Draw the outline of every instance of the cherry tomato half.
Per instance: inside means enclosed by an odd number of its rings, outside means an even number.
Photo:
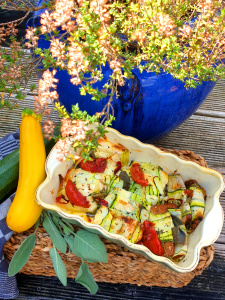
[[[90,206],[89,202],[87,201],[86,197],[81,194],[76,187],[75,183],[74,183],[70,180],[69,179],[66,185],[65,190],[65,191],[68,198],[71,204],[76,206],[80,206],[85,208],[89,208]]]
[[[157,255],[162,256],[165,252],[162,246],[161,242],[158,237],[155,229],[154,228],[154,223],[151,222],[147,220],[145,222],[144,220],[143,227],[144,231],[143,232],[142,243],[152,252]]]
[[[85,162],[84,161],[84,160],[81,161],[79,165],[83,170],[92,172],[93,173],[101,173],[105,171],[107,164],[107,159],[105,158],[98,158],[96,159],[89,160]]]
[[[108,202],[105,200],[99,197],[95,197],[94,200],[100,205],[102,205],[108,207]]]
[[[139,163],[133,163],[130,169],[132,179],[137,183],[143,186],[147,186],[148,184],[148,180],[144,179],[144,175],[143,171],[140,166]]]
[[[115,170],[114,169],[114,174],[115,176],[117,172],[121,169],[122,165],[120,161],[119,161],[115,164],[117,164],[117,166]]]

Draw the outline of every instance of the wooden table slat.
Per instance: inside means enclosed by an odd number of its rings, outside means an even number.
[[[166,299],[170,300],[175,299],[192,300],[201,299],[220,300],[225,299],[225,227],[224,225],[221,234],[215,244],[215,257],[208,269],[204,271],[202,275],[194,278],[188,286],[181,289],[165,288],[154,287],[150,288],[144,286],[140,287],[135,285],[123,284],[113,284],[99,283],[100,290],[96,296],[91,296],[87,290],[70,279],[67,287],[63,287],[56,277],[28,276],[21,274],[17,276],[20,293],[18,299],[35,300],[40,299],[44,300],[53,299],[57,300],[62,299],[102,299],[107,300],[120,299],[124,300],[129,299]],[[194,115],[172,132],[153,144],[157,146],[172,149],[183,150],[185,149],[193,151],[206,159],[208,166],[221,172],[225,175],[225,80],[221,80],[216,85],[212,92]],[[0,138],[6,134],[14,132],[18,130],[21,118],[21,112],[24,107],[33,107],[33,96],[30,92],[27,97],[20,105],[19,109],[8,112],[6,109],[0,110]],[[220,197],[221,205],[225,211],[225,190]],[[35,73],[28,83],[39,83]],[[53,118],[57,123],[59,120],[56,112],[53,112]]]

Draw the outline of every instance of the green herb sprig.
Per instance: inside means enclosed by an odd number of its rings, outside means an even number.
[[[103,114],[97,113],[92,116],[87,113],[87,111],[83,111],[79,109],[79,105],[77,104],[71,106],[72,110],[71,114],[68,114],[64,106],[57,102],[56,101],[54,109],[58,111],[60,117],[69,120],[73,121],[77,120],[84,121],[88,126],[95,124],[95,127],[91,128],[85,132],[85,137],[81,140],[75,140],[72,146],[75,152],[79,149],[81,150],[81,156],[85,161],[90,159],[90,153],[95,152],[98,147],[98,139],[105,136],[107,132],[106,126],[107,127],[111,126],[113,121],[115,118],[108,111]],[[62,134],[58,136],[57,139],[63,139]],[[73,156],[68,155],[68,159],[73,159]],[[69,138],[75,138],[77,137],[69,136]]]

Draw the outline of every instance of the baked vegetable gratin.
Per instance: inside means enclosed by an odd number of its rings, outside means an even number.
[[[137,243],[145,246],[156,255],[165,256],[174,261],[178,261],[184,258],[187,252],[187,243],[188,235],[193,232],[203,218],[206,196],[205,190],[194,179],[184,182],[180,174],[167,174],[160,166],[154,165],[149,162],[141,162],[133,161],[129,163],[129,150],[120,144],[114,144],[106,139],[99,139],[99,146],[97,151],[92,155],[92,159],[87,161],[79,160],[67,172],[66,176],[59,175],[60,183],[55,204],[68,213],[79,215],[87,222],[99,225],[111,233],[122,235],[132,243]]]

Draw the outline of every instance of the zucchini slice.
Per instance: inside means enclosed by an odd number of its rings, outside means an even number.
[[[159,192],[157,188],[154,183],[152,185],[148,185],[146,188],[146,195],[155,196],[157,196],[159,199]]]
[[[185,190],[186,188],[183,180],[180,174],[176,174],[174,175],[169,175],[168,178],[167,191],[169,192],[173,192],[177,190]]]
[[[152,206],[157,204],[160,200],[161,199],[157,196],[151,195],[146,195],[146,205],[148,205]]]
[[[104,198],[106,202],[107,200],[108,204],[109,209],[111,207],[113,203],[116,198],[116,194],[112,192],[110,193]]]
[[[117,143],[116,144],[111,142],[106,139],[100,138],[98,141],[99,146],[98,147],[96,152],[95,153],[95,157],[98,158],[107,158],[115,154],[116,152],[118,155],[118,160],[116,161],[120,161],[122,166],[124,166],[128,165],[129,161],[129,150],[121,144]]]
[[[197,206],[199,206],[205,208],[205,206],[204,199],[200,200],[200,199],[195,200],[194,198],[192,201],[191,199],[190,206],[190,207]]]
[[[149,217],[149,221],[153,222],[154,224],[154,222],[164,218],[170,217],[171,215],[169,211],[165,213],[161,214],[154,214],[150,211]]]
[[[204,209],[205,205],[204,196],[201,189],[196,187],[191,187],[188,189],[193,190],[193,194],[190,204],[191,207],[198,206],[203,207]]]
[[[159,166],[152,165],[151,163],[143,162],[138,162],[144,173],[145,174],[149,175],[153,177],[158,176],[158,177],[160,176],[159,172],[160,170]]]
[[[179,190],[177,190],[172,192],[168,192],[166,198],[169,199],[174,198],[172,199],[183,200],[185,203],[187,199],[187,197],[184,192],[186,190],[181,189]]]
[[[111,209],[121,212],[123,215],[131,218],[137,221],[141,220],[140,219],[140,206],[137,202],[126,199],[119,198],[121,197],[117,195],[117,197],[113,203],[113,204],[111,207]]]
[[[159,196],[159,192],[157,188],[153,182],[153,185],[148,185],[145,190],[145,195],[146,201],[148,205],[153,205],[158,204],[156,203],[160,200]]]
[[[93,173],[83,170],[79,168],[80,169],[76,169],[68,175],[72,176],[71,180],[76,183],[76,185],[77,189],[81,192],[83,196],[87,196],[92,195],[99,196],[106,195],[108,192],[111,179],[111,176],[101,173]]]
[[[203,217],[204,212],[205,208],[205,204],[203,192],[202,192],[201,188],[193,186],[192,188],[192,186],[188,188],[193,191],[193,195],[190,204],[191,209],[192,221],[193,221],[197,219],[202,219]]]
[[[124,182],[121,180],[120,179],[118,176],[115,176],[113,179],[112,183],[110,187],[110,192],[115,188],[117,188],[122,189],[123,187]]]
[[[197,199],[203,200],[202,199],[204,200],[204,196],[202,191],[201,188],[193,186],[192,188],[192,186],[188,188],[193,191],[193,194],[192,199],[198,200]]]
[[[204,211],[204,207],[198,206],[192,206],[191,209],[192,221],[193,221],[197,219],[203,219]]]
[[[186,256],[187,252],[187,242],[186,242],[182,244],[175,244],[175,252],[173,258],[174,260],[179,261],[181,260]]]
[[[105,218],[103,220],[101,224],[101,225],[106,231],[110,231],[108,230],[110,229],[113,218],[113,217],[110,211],[109,212]]]
[[[76,168],[78,169],[70,169],[67,173],[65,179],[67,182],[70,178],[73,182],[77,182],[77,180],[78,178],[80,182],[85,183],[86,183],[87,180],[92,180],[90,179],[94,177],[94,173],[89,172],[84,170],[80,168]]]
[[[140,222],[143,223],[144,221],[149,219],[150,210],[150,206],[148,209],[144,208],[141,209],[140,216]]]
[[[135,244],[136,243],[137,243],[141,240],[143,235],[143,231],[141,226],[139,223],[135,230],[131,238],[130,237],[130,242]]]
[[[143,198],[145,198],[145,187],[135,182],[132,182],[134,183],[130,186],[129,191]]]
[[[183,202],[181,206],[180,207],[181,212],[182,216],[182,218],[186,216],[187,215],[191,214],[191,210],[190,206],[188,202]]]
[[[173,238],[172,229],[174,226],[172,218],[170,213],[168,210],[166,213],[160,214],[153,214],[150,210],[149,220],[155,224],[154,229],[155,229],[160,240],[165,242],[168,241],[173,241]]]
[[[168,174],[161,169],[161,167],[153,165],[149,163],[143,162],[141,162],[139,163],[145,175],[145,177],[148,181],[150,186],[155,184],[159,192],[159,194],[163,195],[165,190],[165,188],[168,182]]]
[[[170,214],[180,219],[181,221],[182,219],[182,214],[180,209],[178,208],[174,208],[176,209],[169,209],[167,210],[171,213]]]
[[[111,178],[115,176],[114,173],[114,171],[117,167],[117,162],[120,160],[116,161],[111,158],[114,156],[110,157],[107,159],[107,163],[106,168],[103,173],[104,174],[109,175]]]
[[[125,199],[137,202],[138,203],[143,206],[146,206],[146,203],[145,198],[142,197],[136,194],[129,191],[127,191],[123,189],[115,188],[113,191],[118,195],[120,199]]]
[[[152,222],[155,224],[154,228],[158,233],[159,231],[159,234],[165,233],[172,229],[172,227],[174,227],[173,223],[172,218],[173,217],[169,216],[168,217],[160,219],[157,219],[159,220]]]
[[[172,242],[174,241],[173,236],[172,229],[170,229],[163,232],[164,233],[160,233],[159,232],[158,237],[162,242],[168,242],[168,241]]]
[[[159,177],[161,181],[164,188],[165,190],[165,188],[168,183],[168,174],[165,172],[160,168],[159,173]]]
[[[122,220],[123,220],[123,224],[121,229],[121,233],[120,234],[128,239],[128,240],[131,239],[132,236],[139,222],[136,221],[128,217],[123,217]]]
[[[93,223],[98,225],[102,225],[101,224],[108,214],[109,213],[109,209],[105,206],[102,205],[97,211],[94,218]]]
[[[155,176],[154,178],[154,182],[159,192],[159,195],[164,195],[165,193],[166,186],[168,182],[168,174],[166,173],[159,167],[159,172],[158,170],[159,176]]]
[[[118,217],[115,218],[113,217],[109,231],[111,233],[115,234],[119,234],[121,233],[121,229],[123,225],[123,219]]]

